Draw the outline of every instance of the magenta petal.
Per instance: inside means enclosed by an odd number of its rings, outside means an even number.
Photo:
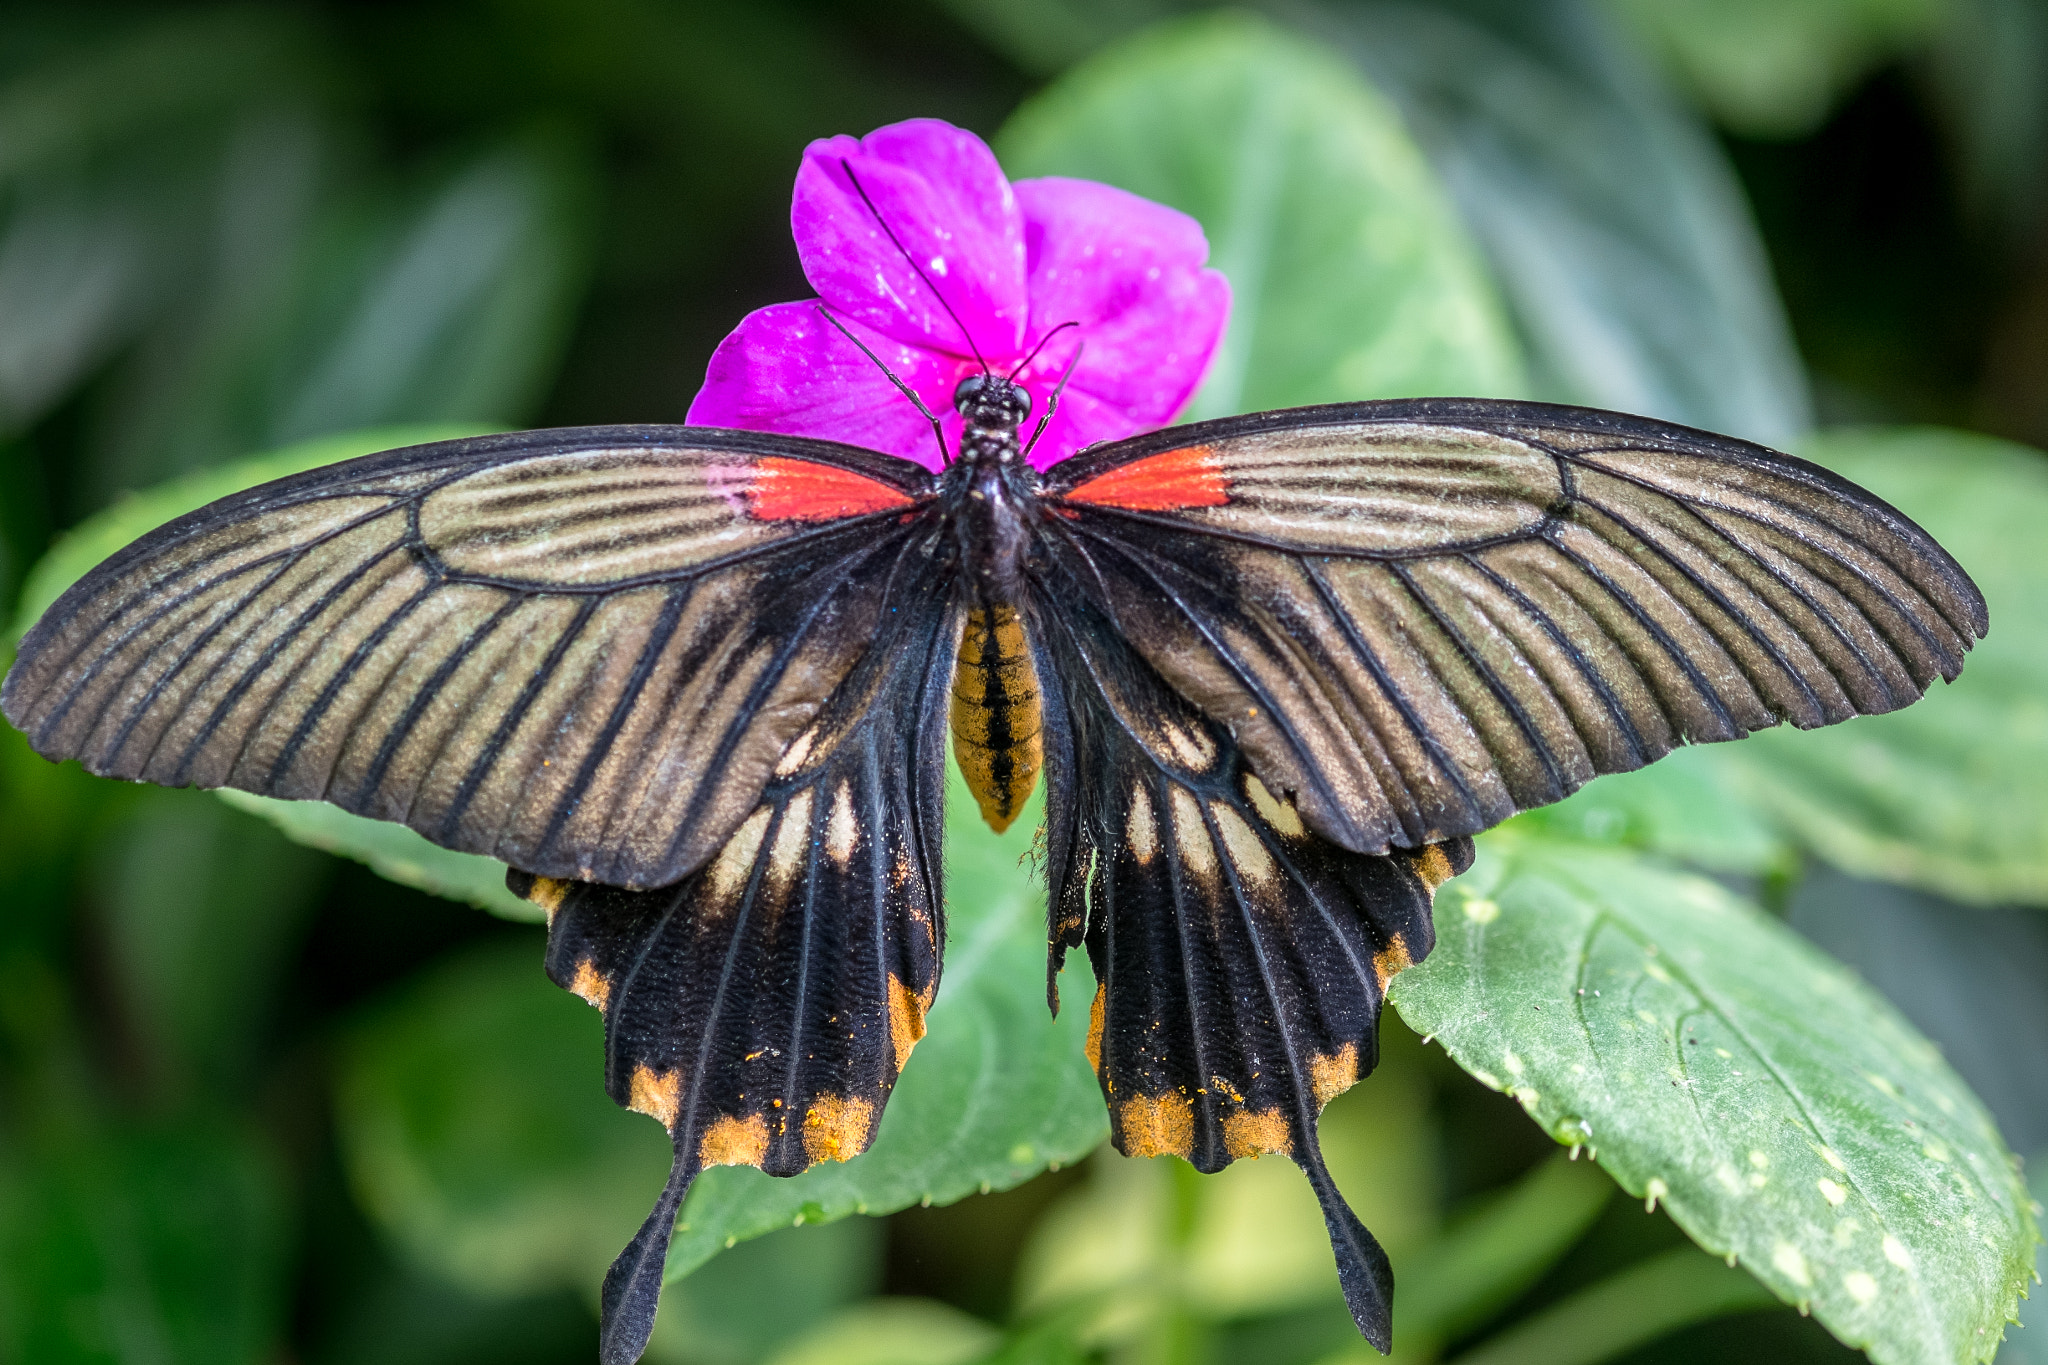
[[[1204,268],[1209,249],[1199,224],[1187,215],[1107,185],[1063,178],[1020,181],[1014,187],[1025,223],[1033,329],[1039,332],[1071,319],[1086,346],[1068,391],[1088,394],[1128,417],[1128,433],[1169,422],[1192,396],[1219,345],[1229,313],[1230,287],[1220,271]],[[1073,353],[1062,337],[1022,377],[1035,393],[1044,391]]]
[[[842,136],[811,143],[798,172],[792,207],[792,229],[806,276],[828,305],[896,340],[963,357],[971,352],[965,332],[990,360],[1017,354],[1027,317],[1024,235],[1016,199],[994,156],[978,137],[938,120],[921,119],[884,127],[862,139]],[[931,279],[928,287],[885,233],[876,212]],[[871,213],[846,172],[849,164],[875,206]],[[932,288],[940,290],[958,321],[949,315]]]
[[[812,302],[773,305],[750,314],[717,348],[686,420],[691,424],[805,435],[860,445],[904,457],[936,470],[942,460],[929,424],[866,356],[820,316]],[[849,321],[849,327],[924,399],[930,409],[948,416],[948,449],[957,449],[960,422],[950,400],[959,380],[975,370],[974,364],[897,342]]]
[[[1033,466],[1042,470],[1072,455],[1085,446],[1119,439],[1139,433],[1152,424],[1135,424],[1123,409],[1070,385],[1061,397],[1057,410],[1039,441],[1030,451],[1028,459]],[[1025,426],[1024,435],[1028,438],[1037,421],[1036,416]],[[1036,391],[1038,396],[1050,391],[1049,384]],[[1038,397],[1038,408],[1042,411],[1043,399]]]

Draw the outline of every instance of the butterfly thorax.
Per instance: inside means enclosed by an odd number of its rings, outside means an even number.
[[[957,457],[944,474],[942,499],[952,527],[956,561],[976,597],[991,602],[1015,602],[1020,590],[1032,538],[1028,523],[1037,513],[1038,479],[1024,458],[1019,429],[1030,413],[1031,401],[1024,389],[999,375],[976,375],[961,383],[954,399],[964,422]]]
[[[962,382],[955,403],[965,422],[957,458],[943,477],[943,495],[967,612],[952,685],[951,725],[956,757],[987,823],[1000,832],[1014,820],[1034,787],[1042,761],[1040,694],[1018,606],[1033,538],[1029,524],[1038,512],[1038,478],[1024,458],[1019,429],[1031,410],[1026,391],[1000,376],[982,375]]]

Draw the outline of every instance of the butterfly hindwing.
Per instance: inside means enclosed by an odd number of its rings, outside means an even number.
[[[324,799],[360,814],[406,822],[441,845],[495,857],[538,874],[635,886],[666,885],[703,862],[747,816],[773,765],[864,651],[879,626],[879,598],[867,589],[903,554],[926,472],[888,456],[793,438],[679,428],[596,428],[439,443],[330,466],[236,495],[161,528],[99,567],[67,592],[25,639],[0,701],[41,752],[102,774],[174,785],[227,786],[285,798]]]
[[[1432,947],[1431,894],[1436,884],[1470,864],[1470,841],[1383,856],[1354,853],[1319,836],[1252,771],[1226,730],[1175,694],[1101,619],[1082,607],[1039,618],[1066,692],[1060,718],[1082,763],[1075,790],[1063,807],[1071,829],[1049,834],[1088,851],[1086,947],[1099,984],[1091,1016],[1090,1057],[1103,1089],[1117,1147],[1129,1156],[1175,1155],[1210,1173],[1239,1158],[1281,1154],[1302,1165],[1323,1207],[1345,1292],[1361,1331],[1384,1351],[1389,1345],[1392,1280],[1386,1257],[1342,1199],[1322,1162],[1315,1125],[1323,1104],[1373,1069],[1377,1026],[1388,980]],[[1053,913],[1054,961],[1063,950],[1057,877]]]
[[[1937,677],[1953,677],[1985,621],[1981,595],[1933,539],[1881,501],[1806,463],[1740,442],[1634,418],[1533,404],[1424,400],[1258,414],[1158,433],[1085,453],[1055,472],[1047,550],[1170,684],[1233,732],[1267,783],[1294,796],[1312,827],[1361,852],[1418,846],[1482,830],[1519,810],[1560,799],[1599,773],[1635,769],[1687,741],[1731,739],[1786,719],[1804,728],[1907,705]]]
[[[706,866],[673,887],[641,891],[512,875],[513,889],[550,908],[549,974],[605,1013],[607,1088],[617,1102],[662,1120],[676,1149],[670,1182],[644,1226],[607,1276],[603,1300],[605,1360],[636,1359],[652,1325],[671,1227],[695,1174],[710,1164],[743,1164],[787,1177],[823,1160],[846,1160],[866,1149],[937,990],[944,931],[940,871],[945,705],[956,620],[932,584],[898,592],[878,643],[786,753],[751,813]]]

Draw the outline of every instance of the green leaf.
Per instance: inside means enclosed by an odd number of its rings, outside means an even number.
[[[1585,1234],[1612,1197],[1612,1184],[1594,1170],[1591,1162],[1577,1163],[1559,1154],[1526,1175],[1399,1266],[1402,1295],[1395,1328],[1404,1352],[1421,1343],[1437,1344],[1467,1332],[1523,1294]]]
[[[277,1358],[286,1316],[289,1266],[281,1173],[270,1152],[226,1126],[197,1122],[177,1130],[86,1137],[18,1172],[0,1172],[0,1359],[104,1365],[144,1360],[173,1365],[252,1365]]]
[[[1801,453],[1869,488],[1920,523],[1958,559],[1986,596],[1991,626],[1953,685],[1936,684],[1925,698],[1904,710],[1809,733],[1775,730],[1704,751],[1734,789],[1831,863],[1855,875],[1912,885],[1956,900],[2048,905],[2048,563],[2039,552],[2040,527],[2048,523],[2048,459],[2029,449],[1965,433],[1926,428],[1835,432],[1800,448]]]
[[[1940,1049],[1946,1061],[1982,1099],[2015,1151],[2036,1148],[2048,1139],[2048,1067],[2015,1062],[2048,1054],[2048,916],[2028,907],[1970,907],[1906,887],[1854,877],[1820,865],[1790,888],[1782,903],[1785,922],[1893,1002]],[[2030,1157],[2029,1175],[2041,1175]]]
[[[1206,228],[1214,263],[1231,279],[1234,312],[1222,348],[1188,415],[1202,417],[1320,402],[1434,394],[1515,394],[1524,386],[1519,359],[1485,269],[1393,108],[1341,62],[1262,20],[1228,13],[1152,28],[1091,58],[1020,109],[996,139],[1005,166],[1013,176],[1068,175],[1108,182],[1188,212]]]
[[[136,363],[123,372],[91,475],[99,488],[145,486],[233,451],[263,448],[334,432],[402,422],[504,423],[534,411],[556,366],[583,282],[588,251],[587,190],[574,153],[550,139],[516,138],[473,157],[416,190],[372,183],[349,194],[311,178],[305,169],[334,156],[323,147],[331,135],[310,119],[274,127],[240,155],[267,217],[223,222],[214,229],[247,242],[232,266],[187,265],[203,275],[156,327]]]
[[[1535,396],[1639,412],[1774,443],[1785,443],[1811,423],[1804,376],[1739,182],[1707,128],[1663,91],[1643,60],[1582,5],[1553,0],[1516,4],[1351,5],[1303,1],[1284,8],[1288,21],[1345,55],[1392,99],[1490,261],[1529,354]],[[952,0],[953,13],[1028,68],[1048,73],[1174,8],[1170,0]],[[1342,348],[1350,339],[1342,328],[1325,339]]]
[[[521,933],[517,942],[472,951],[423,975],[355,1027],[343,1051],[336,1083],[337,1130],[346,1168],[361,1205],[419,1269],[472,1295],[498,1300],[563,1286],[585,1299],[594,1294],[606,1266],[636,1229],[664,1178],[670,1151],[660,1129],[614,1105],[602,1089],[602,1017],[545,978],[540,935]],[[879,1266],[879,1225],[857,1221],[764,1237],[666,1294],[649,1357],[701,1365],[745,1365],[872,1288]]]
[[[1663,1206],[1707,1250],[1735,1256],[1780,1297],[1809,1309],[1836,1335],[1882,1364],[1988,1359],[2032,1267],[2035,1225],[2030,1199],[1987,1113],[1936,1053],[1889,1005],[1817,950],[1718,885],[1612,850],[1498,833],[1484,839],[1479,864],[1438,896],[1436,951],[1394,985],[1391,997],[1408,1025],[1435,1035],[1459,1064],[1485,1084],[1512,1094],[1557,1141],[1587,1148],[1629,1193]]]
[[[937,1301],[908,1298],[880,1298],[850,1309],[773,1357],[769,1365],[966,1365],[982,1358],[999,1339],[996,1330],[968,1314]]]
[[[170,791],[147,788],[99,842],[92,865],[99,928],[105,939],[105,970],[115,988],[135,1058],[158,1099],[188,1098],[193,1085],[203,1085],[225,1100],[243,1095],[275,1034],[272,1015],[280,984],[326,881],[327,860],[195,791]]]
[[[2048,1313],[2043,1312],[2044,1299],[2039,1285],[2044,1272],[2048,1272],[2048,1245],[2036,1248],[2035,1281],[2018,1317],[2017,1329],[2008,1329],[2007,1345],[1998,1358],[2000,1365],[2048,1365]],[[2037,1205],[2048,1202],[2048,1148],[2033,1154],[2026,1165],[2030,1173],[2029,1189]]]
[[[1875,67],[1931,34],[1950,6],[1942,0],[1607,0],[1671,65],[1715,115],[1730,128],[1751,137],[1797,137],[1818,128],[1837,98]]]
[[[523,930],[514,943],[476,951],[423,975],[354,1030],[343,1052],[336,1083],[337,1132],[346,1168],[361,1205],[416,1263],[477,1294],[500,1295],[567,1284],[588,1289],[635,1230],[665,1176],[670,1151],[660,1128],[615,1106],[603,1090],[602,1017],[546,979],[541,934]]]
[[[280,800],[224,788],[215,794],[228,804],[269,821],[293,841],[366,864],[382,878],[448,899],[468,903],[502,918],[527,923],[543,922],[545,916],[539,907],[512,894],[505,885],[505,865],[487,857],[450,850],[434,844],[404,825],[357,816],[325,802]]]
[[[1332,41],[1400,105],[1415,136],[1488,255],[1527,348],[1536,396],[1640,413],[1782,445],[1812,422],[1804,375],[1740,182],[1707,127],[1667,95],[1646,62],[1590,7],[1571,0],[1441,0],[1430,5],[1303,3],[1288,9],[1311,31]]]
[[[192,474],[124,500],[73,529],[35,566],[25,587],[12,634],[18,639],[65,589],[102,560],[154,528],[231,493],[301,471],[391,448],[479,433],[476,427],[415,426],[383,428],[315,439],[279,451]],[[506,918],[535,922],[541,912],[505,889],[503,865],[486,858],[440,848],[402,825],[366,819],[319,802],[286,802],[235,791],[219,793],[230,804],[271,821],[294,841],[364,862],[385,878],[448,898],[466,901]]]
[[[1587,1365],[1615,1358],[1688,1325],[1775,1305],[1773,1298],[1756,1280],[1691,1248],[1683,1246],[1641,1262],[1523,1320],[1457,1358],[1457,1365]]]
[[[879,1215],[917,1203],[948,1203],[976,1192],[1012,1188],[1049,1167],[1072,1162],[1096,1147],[1107,1133],[1107,1118],[1098,1086],[1082,1055],[1093,983],[1083,962],[1073,957],[1061,983],[1065,1007],[1056,1021],[1047,1015],[1043,991],[1046,944],[1043,886],[1025,861],[1042,814],[1041,796],[1002,837],[988,830],[955,767],[949,780],[946,845],[947,941],[942,985],[924,1037],[895,1087],[871,1150],[847,1163],[824,1162],[793,1178],[773,1178],[747,1167],[715,1167],[702,1174],[684,1207],[669,1255],[668,1278],[681,1278],[734,1242],[795,1224],[827,1221],[858,1213]]]
[[[1757,807],[1725,762],[1724,745],[1683,748],[1641,770],[1598,778],[1566,800],[1516,816],[1512,828],[1570,841],[1628,847],[1679,860],[1716,872],[1757,876],[1786,873],[1797,863],[1794,848],[1782,826]]]

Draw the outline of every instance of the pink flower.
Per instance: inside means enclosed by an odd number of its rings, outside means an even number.
[[[793,194],[792,227],[804,272],[825,306],[943,418],[948,452],[956,452],[961,423],[952,401],[958,382],[981,371],[975,347],[995,372],[1007,374],[1061,323],[1068,323],[1017,376],[1035,401],[1027,438],[1078,347],[1080,356],[1054,418],[1030,458],[1041,469],[1085,446],[1165,425],[1190,398],[1217,348],[1229,310],[1229,286],[1220,272],[1204,267],[1208,246],[1199,225],[1185,214],[1106,185],[1059,177],[1009,183],[988,147],[975,135],[937,120],[914,120],[881,128],[862,139],[843,136],[813,142],[805,152]],[[817,302],[772,305],[750,315],[719,345],[688,422],[829,438],[883,450],[938,468],[942,460],[929,425],[872,361],[820,314]],[[892,231],[929,280],[923,280],[887,234]],[[863,202],[848,167],[875,206]]]

